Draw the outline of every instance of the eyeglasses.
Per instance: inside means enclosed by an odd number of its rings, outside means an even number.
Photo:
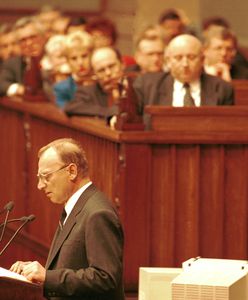
[[[66,168],[69,165],[63,165],[65,166],[61,166],[59,169],[46,173],[47,174],[38,173],[37,176],[38,180],[43,182],[44,183],[48,183],[50,176],[55,173]]]

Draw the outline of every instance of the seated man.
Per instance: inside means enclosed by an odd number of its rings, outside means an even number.
[[[237,52],[237,39],[235,35],[229,29],[219,26],[212,26],[209,30],[205,32],[204,47],[204,54],[205,58],[204,63],[204,68],[206,73],[217,76],[227,81],[231,81],[233,79],[248,79],[248,69],[241,64],[233,61]]]
[[[123,66],[120,53],[116,49],[109,47],[102,47],[94,50],[91,57],[91,66],[96,78],[95,84],[79,87],[75,93],[74,100],[69,102],[64,109],[68,115],[83,115],[105,117],[107,118],[116,114],[117,110],[116,101],[119,96],[118,91],[118,87],[120,79],[123,75]]]
[[[134,85],[137,95],[143,106],[148,105],[152,105],[187,106],[191,105],[195,106],[212,105],[232,105],[234,100],[232,85],[219,78],[203,73],[203,61],[202,44],[197,38],[191,35],[186,34],[175,37],[169,44],[166,52],[168,65],[170,72],[168,73],[162,72],[145,74],[139,77],[135,80]]]
[[[158,37],[150,37],[142,36],[137,42],[136,46],[135,55],[135,59],[137,63],[137,65],[132,65],[134,66],[127,67],[127,71],[137,71],[142,73],[153,72],[158,72],[163,70],[164,57],[164,44],[162,39]]]
[[[12,57],[4,62],[0,75],[0,95],[15,96],[24,96],[35,95],[37,92],[42,90],[42,79],[40,69],[40,61],[46,39],[43,34],[41,24],[31,17],[26,17],[18,20],[16,26],[17,36],[20,46],[21,52],[21,56]]]

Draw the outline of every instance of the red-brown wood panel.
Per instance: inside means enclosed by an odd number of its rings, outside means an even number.
[[[24,188],[27,179],[26,160],[26,147],[24,131],[23,114],[15,111],[11,111],[1,108],[0,113],[1,124],[0,129],[0,151],[1,181],[0,204],[1,208],[9,201],[14,201],[15,206],[11,214],[12,217],[21,217],[27,213],[26,199],[27,193]]]
[[[0,164],[2,168],[0,175],[0,194],[2,207],[9,200],[17,201],[14,213],[22,214],[36,214],[36,220],[25,229],[3,258],[5,263],[18,258],[36,257],[44,262],[50,241],[54,233],[61,208],[51,203],[37,188],[37,153],[40,147],[57,138],[64,137],[72,137],[78,139],[83,145],[88,156],[92,180],[98,185],[117,206],[124,226],[125,236],[125,258],[124,262],[126,291],[137,291],[138,279],[138,267],[145,266],[177,267],[185,260],[194,256],[243,259],[247,259],[247,234],[248,206],[247,191],[248,129],[247,125],[248,109],[233,107],[233,111],[227,109],[173,110],[155,110],[159,115],[159,122],[153,123],[163,126],[152,131],[142,132],[123,132],[112,130],[98,120],[83,118],[68,118],[50,105],[38,105],[8,101],[2,101],[0,115],[3,125],[0,129],[1,137],[1,147]],[[172,121],[174,117],[179,118],[179,122]],[[199,121],[203,126],[197,128]]]
[[[119,153],[118,184],[119,195],[121,210],[121,215],[123,222],[125,235],[124,264],[124,274],[126,286],[127,289],[133,291],[137,290],[137,280],[139,273],[139,267],[149,265],[150,241],[150,220],[151,192],[151,149],[146,145],[140,144],[127,144],[122,146]]]
[[[225,152],[224,145],[201,145],[200,164],[200,175],[199,179],[200,189],[199,197],[200,205],[199,213],[200,217],[199,231],[200,243],[199,255],[202,257],[218,258],[222,256],[223,250],[224,214],[224,197],[225,167],[224,162]]]
[[[225,181],[225,202],[224,213],[225,217],[224,221],[223,244],[223,257],[233,259],[247,259],[248,249],[247,245],[248,241],[247,236],[247,214],[248,210],[247,201],[247,164],[248,166],[247,153],[248,149],[247,146],[227,146],[225,153],[225,168],[226,172]]]
[[[175,259],[174,255],[175,247],[175,206],[175,200],[176,186],[175,182],[176,174],[176,150],[175,146],[169,145],[164,145],[153,148],[152,175],[152,193],[151,214],[151,238],[150,245],[151,249],[150,256],[150,262],[152,266],[166,266],[171,267],[175,265]]]
[[[193,145],[179,145],[176,150],[176,171],[175,188],[176,192],[175,197],[175,203],[176,207],[175,214],[175,254],[175,263],[178,267],[184,261],[191,257],[197,256],[199,252],[199,213],[198,215],[199,207],[199,186],[198,182],[199,176],[199,146]]]

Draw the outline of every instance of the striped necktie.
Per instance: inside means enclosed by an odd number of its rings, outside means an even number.
[[[190,91],[190,87],[189,83],[184,83],[185,94],[184,99],[184,106],[195,106],[194,100],[192,96]]]

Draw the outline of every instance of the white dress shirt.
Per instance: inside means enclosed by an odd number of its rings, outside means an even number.
[[[82,193],[93,183],[91,181],[89,182],[83,186],[72,195],[66,203],[65,206],[66,215],[67,214],[63,224],[65,224],[65,223],[67,219],[74,207]]]
[[[185,92],[184,83],[181,82],[177,80],[174,80],[173,93],[173,97],[172,106],[177,107],[183,107],[184,105],[184,100]],[[197,106],[199,107],[201,103],[201,98],[200,94],[201,94],[200,80],[197,81],[189,83],[191,94],[194,100],[195,106]]]

